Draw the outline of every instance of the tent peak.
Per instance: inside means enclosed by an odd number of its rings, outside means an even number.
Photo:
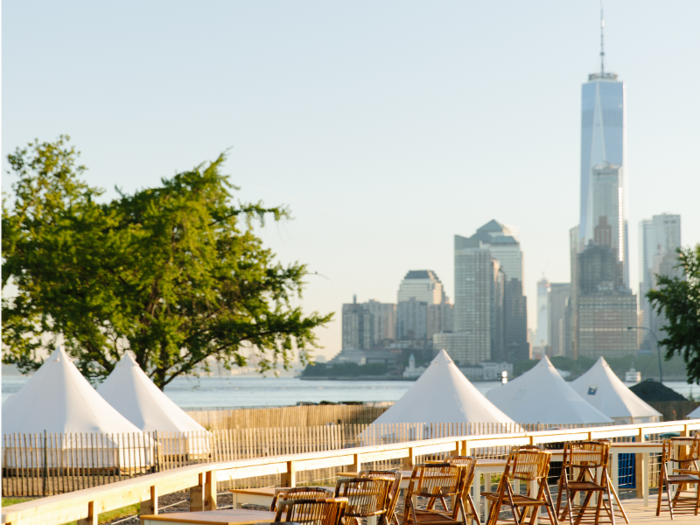
[[[450,357],[446,350],[442,349],[432,361],[431,364],[444,363],[449,363],[447,364],[454,363],[454,362]]]
[[[138,367],[138,364],[132,355],[130,351],[126,351],[119,362],[117,366],[125,365],[130,366],[134,366]]]
[[[549,359],[547,355],[544,355],[540,361],[538,365],[541,366],[551,367],[554,368],[553,365]]]

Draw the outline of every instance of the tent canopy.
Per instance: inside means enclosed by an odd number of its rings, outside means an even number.
[[[469,381],[454,363],[444,349],[433,360],[428,368],[408,391],[390,408],[376,420],[372,424],[401,423],[453,423],[468,422],[491,423],[514,423],[511,419],[492,404]]]
[[[203,427],[188,415],[160,390],[143,371],[132,357],[127,351],[109,376],[98,388],[98,393],[121,414],[132,423],[143,431],[164,431],[171,432],[206,431]]]
[[[17,433],[41,433],[45,431],[52,433],[127,433],[142,432],[102,398],[81,374],[63,348],[59,347],[53,353],[19,391],[5,402],[2,408],[2,430],[4,434]]]
[[[647,422],[660,420],[661,413],[656,410],[641,399],[633,392],[617,377],[603,357],[600,357],[596,363],[584,374],[570,384],[573,389],[589,403],[609,417],[620,423]]]
[[[689,414],[688,413],[687,418],[694,419],[700,419],[700,406],[697,408]]]
[[[507,384],[490,390],[486,396],[490,401],[511,418],[520,423],[569,424],[600,424],[613,422],[610,418],[584,400],[559,374],[545,355],[535,367]]]

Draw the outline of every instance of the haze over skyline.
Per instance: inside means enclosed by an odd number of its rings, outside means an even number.
[[[579,220],[581,86],[599,67],[599,2],[567,4],[552,1],[489,3],[440,2],[327,3],[131,2],[112,4],[4,1],[3,7],[3,156],[34,138],[49,141],[66,132],[83,155],[88,183],[106,188],[112,198],[115,184],[129,192],[190,168],[232,147],[226,167],[241,199],[289,205],[295,220],[262,228],[261,236],[282,262],[306,262],[312,274],[302,303],[307,311],[337,312],[335,321],[318,335],[328,357],[341,349],[341,303],[372,299],[393,303],[401,280],[408,270],[433,269],[454,302],[453,235],[468,235],[491,219],[518,227],[523,251],[529,327],[536,325],[536,283],[543,273],[553,282],[569,282],[568,232]],[[606,71],[617,73],[626,84],[631,288],[638,293],[638,221],[664,212],[681,215],[683,246],[700,242],[700,160],[697,151],[700,140],[700,35],[695,27],[700,17],[700,4],[688,1],[665,4],[612,0],[605,4]],[[2,189],[7,192],[12,181],[5,175]]]

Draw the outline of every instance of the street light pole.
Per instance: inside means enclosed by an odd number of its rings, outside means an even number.
[[[642,327],[628,327],[627,330],[645,330],[649,332],[655,340],[657,352],[659,368],[660,382],[663,383],[662,363],[659,344],[658,339],[655,334],[652,330],[646,327],[640,326]]]

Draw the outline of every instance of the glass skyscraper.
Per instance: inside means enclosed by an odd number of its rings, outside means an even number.
[[[589,75],[589,81],[582,86],[581,180],[581,199],[579,231],[579,250],[583,250],[590,241],[595,241],[596,228],[603,223],[611,227],[613,238],[611,243],[616,249],[618,260],[623,263],[623,272],[626,285],[629,286],[629,276],[626,207],[626,164],[625,89],[624,83],[619,81],[615,73],[606,73],[602,72]],[[596,175],[601,173],[616,174],[616,191],[607,193],[604,204],[596,199]]]

